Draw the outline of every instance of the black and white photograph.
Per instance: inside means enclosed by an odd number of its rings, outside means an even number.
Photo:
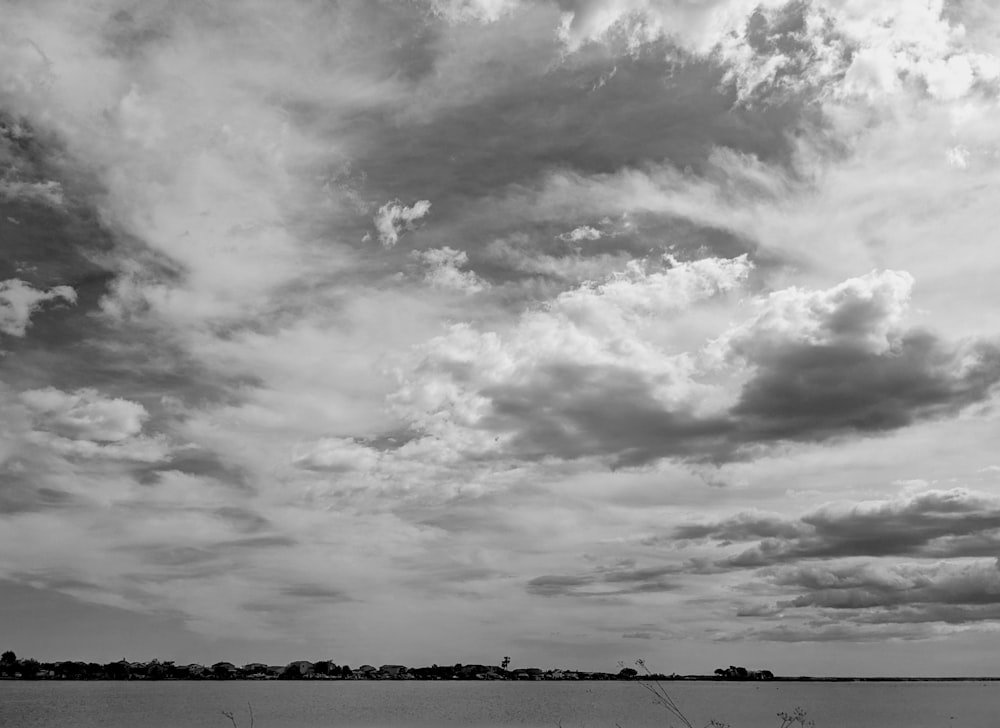
[[[1000,718],[1000,8],[999,0],[0,0],[0,727],[32,728],[997,728]]]

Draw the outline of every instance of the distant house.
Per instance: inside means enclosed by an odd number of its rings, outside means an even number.
[[[281,677],[288,679],[299,679],[309,677],[314,674],[314,663],[307,661],[295,661],[288,664],[282,673]]]
[[[261,663],[247,663],[241,668],[241,673],[244,677],[261,679],[268,676],[268,665]]]
[[[239,670],[233,663],[227,662],[219,662],[212,665],[211,670],[211,674],[220,679],[232,679],[238,677]]]

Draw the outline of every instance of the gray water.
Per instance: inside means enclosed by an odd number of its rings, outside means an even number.
[[[240,728],[249,728],[247,702],[253,706],[256,728],[373,728],[377,726],[470,726],[522,726],[556,728],[633,728],[678,726],[637,682],[381,682],[377,681],[255,682],[0,682],[0,726],[9,728],[233,728],[220,711],[233,711]],[[802,706],[818,728],[998,728],[1000,724],[1000,683],[976,682],[806,683],[667,683],[663,685],[697,728],[714,719],[738,728],[779,728],[776,712]]]

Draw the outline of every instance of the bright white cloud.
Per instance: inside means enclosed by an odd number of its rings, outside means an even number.
[[[391,248],[395,246],[402,232],[414,229],[414,223],[422,218],[430,211],[431,203],[427,200],[419,200],[410,206],[405,206],[398,200],[387,202],[379,208],[374,220],[375,225],[380,241],[384,247]]]
[[[420,347],[407,370],[401,371],[402,387],[392,398],[400,413],[415,426],[455,443],[455,447],[492,447],[488,433],[477,434],[473,429],[489,411],[489,401],[482,390],[528,381],[546,367],[564,364],[576,367],[618,367],[658,381],[657,391],[665,402],[688,404],[702,390],[691,381],[693,362],[687,353],[673,354],[667,345],[671,337],[666,322],[699,303],[740,287],[752,267],[745,257],[732,260],[709,259],[674,265],[658,272],[652,263],[638,261],[605,280],[567,291],[541,310],[527,312],[507,331],[477,331],[467,325],[454,325],[449,333]]]
[[[0,332],[11,336],[24,337],[30,324],[32,315],[42,308],[43,303],[59,300],[72,304],[77,300],[76,290],[69,286],[58,286],[46,291],[40,290],[19,279],[0,280]]]
[[[740,351],[753,351],[770,346],[775,340],[800,342],[813,346],[847,347],[880,355],[891,351],[897,344],[909,306],[910,294],[914,280],[907,272],[877,271],[860,278],[851,279],[825,291],[809,291],[796,288],[786,289],[769,294],[760,304],[762,311],[742,328],[727,336],[731,346]]]
[[[596,240],[602,237],[601,231],[590,226],[581,226],[560,235],[560,239],[571,242],[590,241]]]
[[[462,270],[468,263],[468,256],[466,252],[446,247],[413,252],[414,257],[423,264],[426,269],[425,277],[428,283],[437,288],[454,290],[468,294],[480,292],[489,286],[472,271]]]

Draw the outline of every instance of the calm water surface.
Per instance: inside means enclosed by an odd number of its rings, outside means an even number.
[[[0,681],[0,727],[16,728],[232,728],[220,710],[236,712],[240,728],[249,728],[246,705],[253,704],[257,728],[370,728],[378,726],[470,726],[521,726],[557,728],[634,728],[671,725],[664,710],[637,683],[513,682],[30,682]],[[774,683],[768,684],[668,683],[664,685],[697,728],[713,719],[731,724],[732,728],[777,728],[776,712],[803,706],[819,728],[998,728],[1000,724],[1000,683],[897,683]]]

